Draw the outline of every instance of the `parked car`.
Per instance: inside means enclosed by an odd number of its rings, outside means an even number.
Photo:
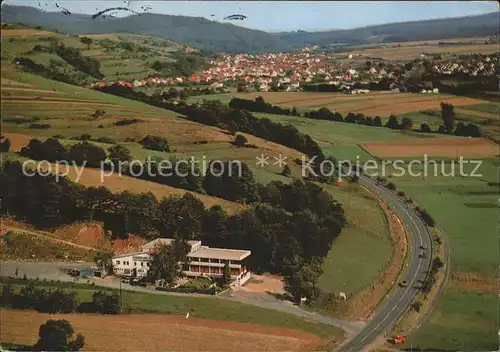
[[[136,277],[130,281],[130,284],[133,286],[139,286],[146,287],[146,282],[142,279],[144,278],[138,278]]]

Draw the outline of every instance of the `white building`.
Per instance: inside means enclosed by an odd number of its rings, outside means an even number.
[[[248,250],[241,250],[218,248],[213,248],[206,246],[202,246],[201,241],[187,241],[190,247],[187,257],[187,262],[183,268],[183,272],[186,276],[191,277],[205,276],[212,277],[222,277],[224,272],[224,266],[228,265],[231,272],[231,279],[239,285],[244,284],[250,277],[250,272],[247,265],[248,258],[252,252]],[[158,245],[170,245],[174,239],[163,238],[159,238],[143,245],[141,252],[130,253],[119,255],[112,259],[114,273],[118,276],[130,277],[134,272],[137,277],[145,277],[150,267],[155,249]]]

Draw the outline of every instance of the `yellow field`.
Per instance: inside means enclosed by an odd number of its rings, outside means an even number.
[[[75,331],[84,335],[85,339],[85,350],[102,351],[213,351],[292,351],[311,350],[320,342],[319,338],[311,334],[291,329],[241,323],[225,322],[195,318],[186,319],[183,317],[157,314],[133,315],[65,314],[45,314],[32,311],[25,311],[1,309],[1,320],[8,323],[3,325],[0,331],[1,341],[5,342],[23,344],[33,344],[37,343],[39,326],[49,319],[66,319],[71,323]]]
[[[52,35],[55,33],[41,30],[29,29],[2,29],[1,32],[1,37],[6,37],[27,36],[37,36]]]
[[[420,157],[424,155],[446,157],[454,157],[461,156],[465,158],[487,158],[499,155],[499,150],[497,145],[485,139],[479,138],[452,138],[440,139],[433,138],[429,139],[417,139],[398,141],[390,141],[366,143],[361,145],[367,152],[376,157]]]
[[[484,44],[490,37],[476,37],[472,38],[458,38],[443,40],[438,40],[388,43],[385,47],[362,49],[364,48],[354,49],[351,53],[355,59],[370,57],[381,58],[385,60],[410,60],[419,57],[422,53],[445,54],[451,54],[480,53],[484,54],[497,52],[499,51],[498,44]],[[442,45],[438,45],[439,41],[458,44]],[[470,42],[474,44],[460,44],[460,42],[466,43]]]
[[[251,93],[238,93],[234,95],[240,98],[253,99],[259,96],[263,96],[264,100],[273,104],[284,107],[310,108],[315,109],[325,106],[331,110],[343,113],[353,112],[354,113],[362,113],[366,115],[386,117],[392,114],[398,115],[410,112],[425,110],[440,110],[440,103],[443,102],[451,103],[455,106],[460,106],[478,104],[484,101],[476,99],[442,94],[393,93],[391,92],[371,92],[367,94],[359,95],[350,95],[342,93],[293,92],[255,92]]]

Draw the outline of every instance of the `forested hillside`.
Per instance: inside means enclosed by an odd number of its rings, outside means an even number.
[[[336,43],[361,44],[384,41],[405,41],[442,39],[458,37],[485,36],[498,33],[499,23],[498,13],[456,18],[385,24],[354,29],[319,32],[298,32],[274,34],[210,20],[205,18],[154,14],[135,15],[123,18],[100,18],[94,19],[89,15],[74,14],[67,16],[61,13],[43,12],[33,7],[3,5],[2,10],[2,21],[12,23],[21,23],[31,26],[40,26],[46,29],[79,34],[130,33],[167,38],[206,50],[230,52],[256,52],[289,51],[299,49],[307,45],[327,45]]]

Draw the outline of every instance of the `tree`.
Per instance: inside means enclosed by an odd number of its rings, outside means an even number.
[[[432,132],[432,131],[428,124],[424,123],[423,122],[420,126],[420,130],[421,132],[428,133]]]
[[[102,162],[106,161],[106,152],[101,148],[97,146],[86,141],[78,144],[73,145],[70,149],[68,153],[68,160],[73,161],[78,165],[85,165],[91,167],[100,168]]]
[[[92,38],[86,37],[81,37],[80,40],[80,42],[86,45],[87,45],[87,50],[90,50],[90,48],[93,42]]]
[[[120,161],[123,162],[129,162],[132,160],[132,156],[129,149],[121,145],[115,145],[117,146],[113,146],[108,149],[109,157],[112,163],[116,166],[118,165]]]
[[[441,102],[441,115],[446,133],[450,134],[453,132],[455,117],[454,106],[451,104]]]
[[[11,144],[9,139],[2,136],[0,136],[1,141],[0,142],[0,152],[8,152],[10,148]]]
[[[94,257],[94,261],[98,267],[100,267],[105,270],[106,274],[108,274],[112,273],[112,260],[113,256],[114,256],[112,252],[98,252]]]
[[[170,152],[170,150],[168,142],[165,138],[157,136],[148,135],[138,142],[142,144],[145,149],[149,149],[153,150]]]
[[[231,271],[228,263],[227,262],[224,266],[223,271],[223,284],[228,285],[231,283]]]
[[[287,165],[285,165],[281,173],[281,175],[282,175],[286,177],[290,177],[291,175],[291,170],[289,166]]]
[[[399,129],[400,127],[399,123],[396,116],[394,115],[390,115],[389,120],[386,122],[385,127],[393,129]]]
[[[154,250],[153,259],[151,263],[151,266],[148,272],[148,280],[152,282],[156,280],[163,280],[168,284],[172,284],[181,272],[181,268],[179,264],[185,261],[188,250],[187,242],[178,239],[174,239],[173,243],[166,245],[159,245]]]
[[[401,127],[403,130],[407,130],[412,128],[413,124],[413,123],[412,119],[408,117],[404,117],[402,120]]]
[[[237,134],[234,141],[234,145],[238,146],[239,147],[243,147],[248,141],[246,137],[240,134]]]
[[[318,279],[322,272],[320,260],[315,258],[308,264],[302,265],[298,270],[294,270],[292,274],[285,277],[285,287],[286,291],[292,294],[296,302],[300,302],[301,298],[307,298],[307,300],[312,301],[318,297],[320,293],[320,289],[318,283]]]
[[[41,325],[39,329],[39,341],[34,345],[34,350],[39,351],[77,351],[84,347],[85,343],[83,334],[77,334],[76,339],[72,341],[67,341],[75,333],[70,323],[66,320],[48,320],[46,323]]]
[[[396,190],[396,187],[394,183],[390,182],[387,184],[387,188],[391,190]]]
[[[92,302],[93,308],[96,312],[100,312],[102,314],[119,314],[121,310],[121,306],[120,299],[119,295],[115,292],[108,294],[104,291],[98,291],[94,292]]]
[[[382,126],[382,122],[380,117],[379,116],[375,116],[373,120],[373,121],[372,125],[375,126],[380,127]]]
[[[179,93],[179,98],[182,100],[186,100],[189,96],[189,94],[187,90],[186,89],[182,89]]]

